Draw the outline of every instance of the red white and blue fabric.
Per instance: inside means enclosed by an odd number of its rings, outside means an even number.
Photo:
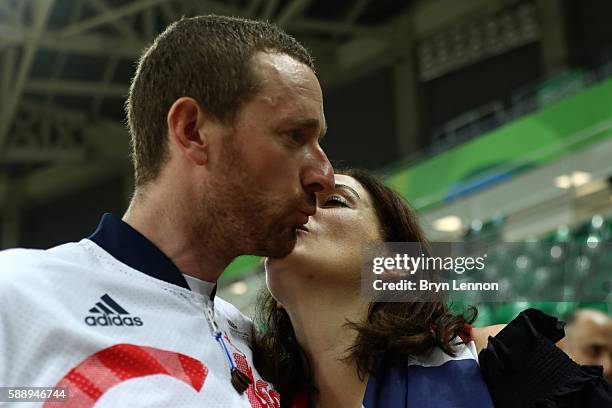
[[[475,343],[470,338],[458,339],[455,344],[456,356],[452,357],[439,348],[434,349],[429,355],[404,357],[402,362],[398,363],[397,357],[389,356],[380,360],[376,376],[370,376],[363,401],[362,408],[490,408],[494,406],[486,384],[480,371]],[[291,408],[309,408],[308,396],[302,392],[294,396]]]
[[[401,365],[381,363],[378,376],[370,376],[363,402],[364,408],[451,408],[493,408],[492,400],[479,368],[476,349],[473,340],[466,343],[461,342],[456,346],[457,355],[453,358],[437,347],[431,354],[424,356],[413,356],[406,359],[406,364]]]

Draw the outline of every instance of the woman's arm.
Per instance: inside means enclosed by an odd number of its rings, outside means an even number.
[[[489,336],[495,337],[507,324],[497,324],[499,325],[486,326],[472,329],[473,340],[474,340],[476,347],[478,353],[487,346]]]
[[[485,326],[477,328],[472,328],[472,334],[476,347],[478,353],[487,346],[489,336],[495,337],[503,328],[507,326],[506,324],[497,324],[499,325]],[[563,343],[566,339],[564,338],[555,344],[563,350]]]

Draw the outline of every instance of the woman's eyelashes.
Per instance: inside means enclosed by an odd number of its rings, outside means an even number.
[[[324,200],[322,204],[323,206],[334,207],[349,207],[349,205],[346,199],[339,195],[335,194],[328,197]]]

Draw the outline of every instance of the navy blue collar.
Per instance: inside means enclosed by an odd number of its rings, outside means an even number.
[[[183,275],[170,258],[139,232],[113,214],[105,213],[102,218],[95,232],[88,238],[94,242],[119,261],[133,268],[154,278],[185,288],[190,289]],[[216,286],[211,295],[212,300],[216,294]]]

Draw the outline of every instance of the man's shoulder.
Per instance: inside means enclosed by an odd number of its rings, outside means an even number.
[[[49,257],[47,250],[18,248],[13,248],[1,251],[0,252],[0,280],[8,274],[21,274],[25,270],[29,269],[40,263],[44,263],[44,260]]]
[[[77,243],[67,243],[48,249],[37,249],[15,248],[0,251],[0,282],[9,283],[14,283],[26,279],[33,274],[49,272],[55,266],[69,263],[76,264],[83,256],[83,248]]]

